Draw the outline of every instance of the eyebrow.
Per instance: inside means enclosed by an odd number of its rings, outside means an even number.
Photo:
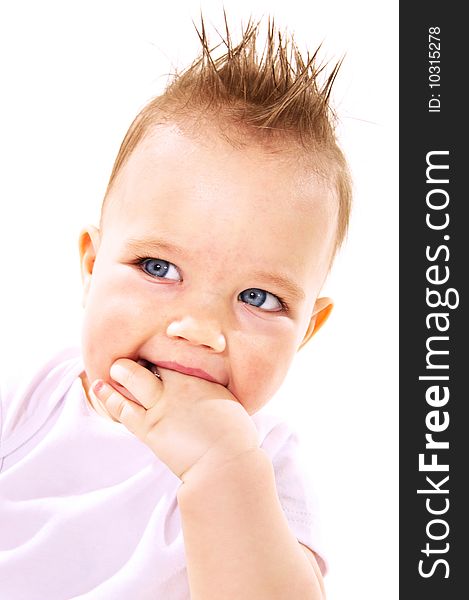
[[[174,243],[159,239],[152,238],[150,239],[140,239],[130,238],[126,243],[126,248],[128,251],[147,255],[151,255],[160,251],[167,252],[178,255],[183,256],[189,253],[184,248]],[[283,290],[291,299],[301,300],[305,300],[305,292],[290,276],[285,273],[276,273],[269,271],[255,271],[250,275],[255,279],[265,281]]]
[[[305,299],[305,293],[286,273],[275,273],[268,271],[259,271],[252,273],[253,277],[269,282],[275,286],[283,289],[287,293],[289,297],[297,300],[301,300]]]
[[[182,247],[170,242],[158,239],[138,239],[130,238],[126,243],[126,249],[129,251],[144,254],[151,254],[160,251],[170,252],[179,255],[183,255],[187,253]]]

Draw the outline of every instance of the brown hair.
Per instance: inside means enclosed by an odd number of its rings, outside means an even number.
[[[251,18],[241,34],[241,40],[237,45],[233,43],[225,15],[226,32],[220,44],[214,48],[210,47],[203,18],[200,27],[196,29],[202,48],[202,54],[192,65],[180,74],[175,74],[163,93],[148,102],[133,121],[123,140],[114,164],[105,196],[105,200],[118,174],[139,142],[159,123],[166,121],[193,121],[197,117],[235,125],[236,129],[247,136],[282,139],[301,145],[303,155],[322,173],[335,189],[339,204],[337,233],[335,251],[339,248],[347,232],[352,197],[350,176],[345,158],[336,141],[335,130],[336,117],[330,105],[331,90],[342,61],[338,61],[326,75],[324,64],[317,64],[320,47],[312,54],[302,55],[291,35],[281,33],[270,18],[267,22],[266,39],[262,54],[258,54],[260,22],[254,23]]]

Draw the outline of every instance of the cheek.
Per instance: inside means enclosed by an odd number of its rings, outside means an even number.
[[[95,315],[100,324],[121,326],[127,323],[129,327],[142,323],[154,314],[155,302],[154,296],[139,280],[131,268],[118,266],[106,269],[104,274],[99,271],[94,275],[85,309],[85,314]]]
[[[286,375],[291,362],[296,352],[296,337],[290,333],[290,335],[281,335],[279,331],[277,335],[273,335],[253,343],[252,339],[247,338],[244,344],[240,342],[237,346],[236,356],[230,351],[230,361],[232,366],[233,384],[233,393],[243,405],[249,414],[253,414],[269,401],[281,385]]]
[[[109,368],[110,364],[117,358],[132,353],[141,342],[154,322],[155,308],[147,295],[143,294],[137,290],[135,285],[130,285],[129,277],[122,276],[104,277],[96,276],[90,288],[84,311],[82,338],[83,351],[86,363],[101,370]]]

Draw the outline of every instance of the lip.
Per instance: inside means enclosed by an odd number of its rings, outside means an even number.
[[[222,383],[204,371],[200,369],[196,368],[187,367],[176,362],[170,361],[159,361],[155,363],[157,367],[165,368],[171,370],[179,372],[183,374],[194,376],[217,384],[224,385]]]

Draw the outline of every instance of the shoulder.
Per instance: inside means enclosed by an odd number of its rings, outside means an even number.
[[[310,503],[310,488],[307,469],[301,451],[300,441],[297,434],[291,425],[276,415],[266,412],[260,411],[252,417],[259,432],[260,444],[271,460],[274,468],[277,487],[281,502],[287,510],[292,510],[295,503],[295,510],[299,511],[300,506],[306,510],[306,506]]]
[[[76,347],[69,347],[60,351],[41,363],[37,361],[34,365],[21,363],[9,368],[7,373],[2,373],[2,378],[0,382],[0,437],[2,452],[2,456],[5,456],[10,445],[14,445],[16,440],[22,437],[33,428],[39,428],[53,410],[57,403],[68,389],[82,369],[82,362],[80,350]]]
[[[251,416],[259,433],[260,445],[269,456],[274,464],[274,465],[287,456],[291,456],[292,460],[296,457],[300,462],[299,453],[299,441],[297,433],[292,426],[280,417],[263,409]]]
[[[324,555],[319,517],[319,505],[310,476],[311,468],[310,460],[314,457],[305,457],[302,451],[301,441],[293,426],[278,416],[262,409],[252,417],[259,433],[260,444],[272,461],[279,500],[290,527],[292,531],[307,553],[312,551],[323,574],[328,570]]]

